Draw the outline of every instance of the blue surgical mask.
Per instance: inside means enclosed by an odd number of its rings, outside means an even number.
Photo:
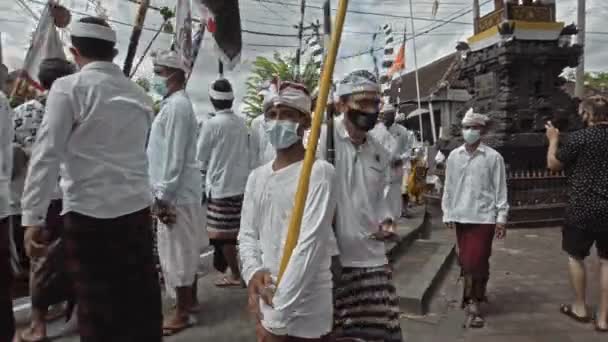
[[[467,128],[469,129],[463,129],[462,133],[464,140],[467,144],[473,144],[480,140],[481,136],[481,134],[480,130]]]
[[[272,120],[265,123],[265,131],[269,141],[275,149],[280,150],[290,147],[296,143],[300,140],[300,136],[298,134],[298,130],[299,124],[295,122],[286,120]]]
[[[160,75],[154,75],[151,81],[151,88],[154,92],[163,97],[164,97],[168,94],[168,90],[167,83],[168,77],[158,76]]]

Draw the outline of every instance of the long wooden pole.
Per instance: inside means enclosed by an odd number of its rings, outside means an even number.
[[[412,42],[414,58],[415,78],[416,83],[417,99],[417,106],[419,113],[419,125],[421,141],[424,141],[423,124],[421,108],[420,87],[418,67],[417,57],[416,42],[416,37],[414,21],[413,7],[412,0],[409,0],[410,12],[411,25],[412,31]]]
[[[300,228],[306,200],[311,172],[314,161],[322,122],[330,88],[340,42],[348,6],[348,0],[340,0],[338,4],[334,29],[332,33],[331,43],[328,53],[324,62],[319,93],[316,104],[312,125],[302,169],[300,175],[292,214],[286,240],[280,265],[277,283],[280,283],[298,240],[300,232]]]
[[[131,36],[129,45],[123,68],[123,73],[128,77],[129,77],[139,41],[140,39],[143,26],[148,8],[149,8],[150,0],[141,0],[140,4]]]

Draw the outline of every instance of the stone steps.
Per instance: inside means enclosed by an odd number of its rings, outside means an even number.
[[[403,254],[401,254],[393,265],[393,274],[394,280],[397,290],[401,312],[416,315],[425,315],[428,303],[435,287],[441,280],[444,273],[449,267],[455,253],[454,243],[426,240],[415,240],[407,249]]]

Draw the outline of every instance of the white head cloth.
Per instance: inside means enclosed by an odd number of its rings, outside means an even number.
[[[476,126],[478,125],[485,126],[489,120],[489,118],[487,115],[476,113],[474,112],[473,108],[470,108],[466,113],[462,121],[462,125],[465,126]]]
[[[234,94],[232,91],[226,92],[218,91],[214,89],[213,90],[213,85],[219,80],[226,80],[222,78],[219,79],[210,84],[208,91],[208,93],[211,99],[216,100],[230,100],[228,101],[234,100]]]
[[[311,114],[311,98],[305,86],[301,84],[290,82],[281,82],[278,92],[274,91],[264,98],[263,108],[264,112],[268,111],[272,106],[283,105],[297,110],[306,114]]]
[[[396,111],[396,109],[394,105],[390,103],[384,103],[381,110],[382,113],[391,112],[391,113]]]
[[[111,42],[116,44],[116,32],[112,28],[92,23],[84,23],[79,21],[73,23],[70,28],[70,32],[71,36],[77,37],[88,38],[93,38]]]
[[[380,87],[375,76],[367,70],[357,70],[347,75],[339,84],[336,93],[338,96],[342,96],[365,92],[380,92]]]
[[[188,74],[188,70],[186,70],[181,62],[177,52],[168,50],[163,50],[157,52],[153,62],[154,66],[162,66],[170,68],[181,70]]]
[[[395,121],[401,123],[401,122],[405,122],[406,120],[406,116],[405,114],[400,112],[396,116]]]

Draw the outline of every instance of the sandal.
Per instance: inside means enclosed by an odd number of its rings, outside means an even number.
[[[588,316],[579,316],[572,310],[572,306],[568,304],[562,304],[560,307],[560,313],[561,313],[576,321],[580,323],[589,323],[592,321],[592,317],[587,315]]]
[[[482,316],[478,315],[472,317],[469,323],[469,327],[474,328],[478,328],[476,329],[483,328],[485,325],[485,321]]]
[[[163,331],[163,336],[165,337],[172,336],[189,328],[192,326],[190,322],[186,322],[180,325],[163,325],[162,329]]]
[[[48,337],[34,338],[31,335],[31,330],[32,329],[28,328],[24,330],[19,334],[19,342],[49,342],[50,340]]]
[[[243,284],[240,280],[236,281],[231,279],[230,278],[225,276],[225,277],[220,278],[219,280],[214,283],[215,286],[221,288],[242,288]]]

